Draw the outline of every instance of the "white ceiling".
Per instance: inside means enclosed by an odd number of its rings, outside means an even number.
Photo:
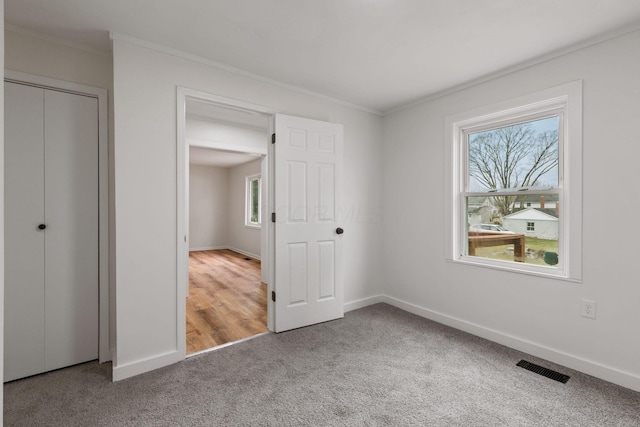
[[[108,32],[111,31],[193,54],[280,82],[381,112],[385,112],[433,94],[604,35],[640,26],[640,0],[278,0],[5,0],[5,22],[12,28],[33,31],[84,45],[103,52],[109,52]]]
[[[225,168],[229,168],[249,162],[260,158],[260,155],[255,154],[241,153],[220,150],[202,147],[190,146],[189,149],[189,163],[193,165],[198,165],[213,166]]]
[[[257,129],[266,132],[269,128],[269,117],[259,113],[226,107],[195,99],[187,98],[186,105],[186,117],[203,120],[246,128]],[[257,154],[235,152],[196,146],[189,146],[189,164],[196,165],[214,166],[224,168],[229,168],[253,161],[261,157]]]

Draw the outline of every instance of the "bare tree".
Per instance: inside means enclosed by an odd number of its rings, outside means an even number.
[[[535,131],[529,122],[500,128],[471,135],[469,139],[469,173],[486,191],[534,187],[539,184],[544,175],[558,165],[558,135],[557,130],[549,131]],[[518,196],[493,196],[493,202],[503,217],[512,212],[512,208]]]

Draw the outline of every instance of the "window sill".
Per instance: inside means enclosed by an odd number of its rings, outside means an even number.
[[[245,224],[245,227],[250,229],[254,229],[258,230],[261,229],[261,225]]]
[[[483,258],[475,259],[476,257],[463,256],[458,259],[446,258],[447,262],[497,270],[546,278],[564,281],[574,283],[582,283],[582,280],[566,275],[564,271],[560,270],[555,270],[549,267],[529,265],[517,266],[511,266],[512,263],[508,262],[502,262]]]

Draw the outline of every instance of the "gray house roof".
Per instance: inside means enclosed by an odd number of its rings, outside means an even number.
[[[540,209],[534,208],[526,208],[506,216],[503,218],[506,219],[526,220],[535,221],[558,221],[557,217],[549,214]]]

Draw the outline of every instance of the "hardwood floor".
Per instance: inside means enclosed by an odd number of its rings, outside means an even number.
[[[229,250],[192,251],[189,256],[189,296],[187,300],[187,355],[206,349],[252,336],[267,331],[267,286],[260,281],[260,261],[252,259],[247,260],[245,256]]]

